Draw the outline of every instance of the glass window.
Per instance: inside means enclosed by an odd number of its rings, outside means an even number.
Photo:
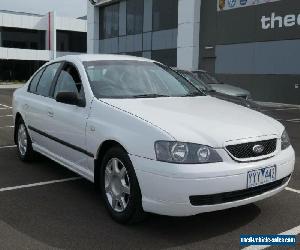
[[[46,32],[44,31],[25,29],[6,27],[1,27],[0,30],[1,35],[0,38],[0,47],[15,48],[25,49],[44,50],[45,48],[45,42]]]
[[[77,52],[86,53],[87,51],[87,34],[84,32],[67,31],[57,30],[57,49],[58,51]]]
[[[176,67],[177,65],[177,49],[169,49],[165,50],[153,50],[151,54],[151,58],[156,61],[160,62],[171,67]]]
[[[160,30],[173,29],[178,27],[178,0],[153,0],[153,30],[155,31]]]
[[[46,67],[45,71],[44,71],[37,87],[37,94],[48,97],[50,91],[51,85],[59,67],[60,67],[61,63],[55,63]]]
[[[126,10],[127,8],[127,35],[130,35],[139,34],[143,32],[143,21],[144,5],[144,1],[142,0],[128,0],[127,3]]]
[[[183,77],[167,67],[162,65],[150,62],[130,61],[96,61],[94,62],[88,62],[84,63],[91,87],[95,96],[98,98],[130,98],[165,97],[178,96],[182,97],[185,96],[193,96],[204,95]]]
[[[36,92],[37,86],[41,77],[42,74],[44,70],[45,69],[41,69],[33,78],[30,83],[29,92],[35,93]]]
[[[63,68],[58,78],[54,93],[54,98],[56,98],[57,94],[60,92],[72,92],[77,93],[79,97],[83,98],[84,96],[83,87],[82,85],[80,76],[77,70],[74,66],[70,64],[66,64]]]
[[[100,16],[99,14],[100,22],[100,26],[99,24],[100,30],[99,32],[100,40],[109,38],[118,37],[119,35],[119,4],[115,4],[113,5],[108,6],[101,8],[100,9]]]

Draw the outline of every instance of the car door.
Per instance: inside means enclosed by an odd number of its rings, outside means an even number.
[[[49,111],[51,108],[51,104],[50,91],[53,83],[58,71],[62,64],[61,62],[57,62],[47,66],[38,72],[33,79],[30,84],[26,98],[24,102],[25,118],[34,147],[38,147],[40,149],[47,149],[49,142],[49,138],[43,136],[44,127],[47,126],[48,119],[50,114]]]
[[[79,72],[74,64],[67,62],[61,68],[56,81],[53,87],[51,103],[51,106],[48,112],[52,114],[48,119],[48,123],[45,127],[45,133],[53,139],[49,145],[49,150],[57,156],[61,160],[85,176],[88,171],[88,165],[87,161],[89,156],[91,158],[94,156],[86,151],[86,124],[89,113],[89,103],[81,106],[73,105],[55,101],[58,94],[62,92],[69,92],[76,93],[81,100],[82,103],[86,103],[85,98],[84,86],[83,86]]]

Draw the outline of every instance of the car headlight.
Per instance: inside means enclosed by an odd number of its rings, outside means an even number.
[[[290,146],[290,144],[291,146],[290,141],[287,131],[285,130],[282,135],[281,138],[281,149],[284,150]]]
[[[168,162],[171,163],[192,164],[211,163],[218,162],[222,162],[222,159],[216,151],[212,148],[208,146],[191,143],[178,142],[174,141],[155,141],[155,147],[156,157],[158,161]]]

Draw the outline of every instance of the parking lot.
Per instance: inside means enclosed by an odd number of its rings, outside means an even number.
[[[266,111],[281,121],[286,126],[296,153],[296,162],[295,171],[288,188],[279,194],[266,200],[242,207],[185,218],[174,218],[162,216],[152,215],[145,221],[137,225],[129,226],[122,226],[112,221],[106,212],[101,197],[92,184],[50,160],[41,156],[33,162],[25,164],[18,159],[13,140],[13,123],[11,113],[12,89],[0,89],[0,243],[1,249],[240,249],[239,238],[241,234],[266,234],[293,233],[300,234],[300,109],[296,107],[281,107],[265,108]],[[298,247],[300,250],[299,239],[298,235]]]

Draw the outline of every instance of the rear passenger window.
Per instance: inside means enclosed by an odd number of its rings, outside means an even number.
[[[41,77],[42,73],[43,73],[44,69],[41,69],[32,79],[30,83],[29,92],[35,93],[37,88],[37,86]]]
[[[37,87],[36,93],[40,95],[48,97],[50,91],[51,85],[59,67],[60,67],[61,63],[59,62],[60,63],[55,63],[48,66],[46,68],[40,79],[39,83]]]

